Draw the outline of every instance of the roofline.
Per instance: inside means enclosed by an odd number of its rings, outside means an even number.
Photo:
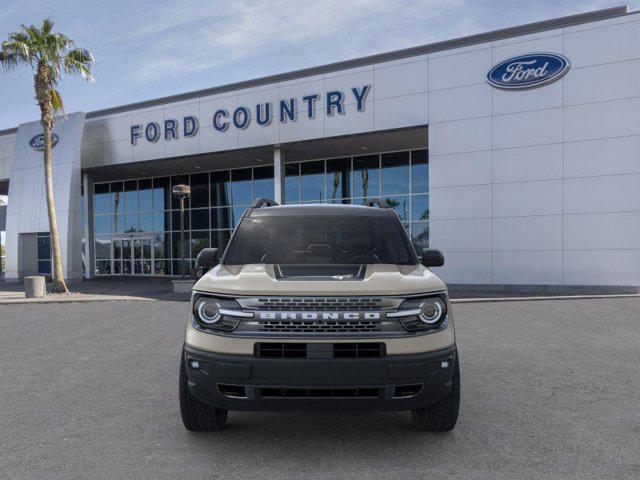
[[[447,50],[550,30],[629,15],[628,5],[614,7],[526,24],[434,43],[327,64],[258,78],[179,94],[93,111],[86,114],[87,119],[120,113],[128,111],[188,100],[195,98],[274,83],[374,64]],[[17,127],[0,130],[0,135],[13,133],[17,132]]]

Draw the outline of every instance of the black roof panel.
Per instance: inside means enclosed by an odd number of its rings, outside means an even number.
[[[249,215],[250,217],[267,216],[319,216],[323,215],[332,216],[385,216],[394,215],[393,209],[385,209],[365,206],[340,204],[336,205],[330,204],[302,204],[300,205],[289,205],[257,208],[252,210]]]

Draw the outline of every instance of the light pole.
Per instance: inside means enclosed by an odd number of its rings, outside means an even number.
[[[186,277],[185,276],[185,243],[184,220],[184,204],[185,200],[189,197],[191,192],[189,185],[180,184],[173,187],[172,190],[173,196],[180,200],[180,223],[181,239],[180,248],[181,264],[180,273],[182,278]]]

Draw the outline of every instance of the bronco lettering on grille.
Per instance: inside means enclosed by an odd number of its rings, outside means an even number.
[[[380,312],[277,312],[263,311],[258,313],[259,319],[264,320],[379,320],[381,316]]]

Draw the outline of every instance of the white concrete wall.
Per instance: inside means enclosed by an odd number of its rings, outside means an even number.
[[[448,265],[438,271],[446,281],[455,283],[640,286],[640,23],[635,15],[429,55],[430,227],[430,245],[444,251]],[[484,79],[491,66],[513,55],[537,52],[563,53],[573,65],[565,77],[547,86],[525,91],[505,91],[491,88]]]
[[[198,98],[100,118],[87,120],[82,144],[82,162],[83,168],[259,146],[422,125],[428,124],[428,57],[424,56],[373,65]],[[190,138],[183,138],[181,124],[179,128],[179,138],[166,141],[162,138],[155,144],[141,137],[134,146],[130,144],[130,126],[155,121],[162,125],[165,119],[176,118],[180,120],[187,115],[199,117],[199,134]],[[246,130],[239,130],[232,126],[225,132],[218,132],[213,127],[213,113],[222,107],[231,112],[238,106],[248,106],[252,111],[252,122]],[[345,114],[326,115],[325,92],[340,89],[345,95]],[[280,122],[278,100],[297,97],[297,121]],[[255,104],[270,102],[275,115],[269,126],[259,126],[255,121]],[[351,88],[372,85],[366,98],[364,111],[358,111]],[[302,103],[302,96],[319,93],[315,117],[310,120],[307,116],[306,103]]]

